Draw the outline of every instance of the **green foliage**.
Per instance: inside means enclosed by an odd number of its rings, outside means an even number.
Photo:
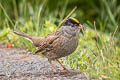
[[[51,20],[53,22],[58,23],[76,6],[78,7],[76,11],[73,15],[74,16],[80,19],[81,22],[93,21],[96,20],[97,25],[97,29],[103,32],[105,31],[108,32],[114,31],[116,26],[119,25],[120,18],[119,13],[120,15],[120,1],[116,0],[70,0],[72,1],[66,0],[47,0],[11,0],[7,1],[3,0],[0,0],[0,2],[6,11],[8,15],[12,20],[13,21],[19,20],[20,18],[22,19],[24,18],[26,20],[33,20],[31,21],[36,22],[37,25],[44,22],[45,20],[46,19]],[[0,8],[0,26],[3,26],[3,22],[4,24],[6,20],[6,17],[4,13],[2,8]],[[8,19],[10,22],[10,23],[12,22]],[[9,27],[13,27],[13,24],[12,26]],[[38,16],[39,14],[39,18]]]
[[[99,29],[102,31],[106,31],[109,32],[110,31],[114,31],[117,26],[118,25],[119,25],[120,18],[119,13],[120,15],[120,5],[118,5],[119,3],[119,1],[115,0],[101,0],[100,8],[98,7],[96,7],[96,10],[99,16],[96,20],[98,21],[96,22],[100,22],[99,27],[100,25]]]
[[[119,6],[120,1],[116,0],[6,0],[0,0],[0,41],[4,42],[5,43],[9,43],[14,44],[14,47],[23,47],[32,51],[35,52],[35,47],[27,40],[22,37],[15,35],[12,31],[13,29],[18,30],[22,32],[24,32],[34,36],[44,36],[48,34],[58,28],[57,25],[62,21],[65,16],[67,16],[70,11],[76,6],[78,7],[76,11],[72,16],[75,17],[79,18],[80,22],[85,24],[86,29],[84,33],[84,36],[80,35],[79,38],[79,45],[76,51],[72,54],[71,55],[61,59],[62,62],[67,66],[76,69],[80,69],[78,70],[86,72],[89,74],[88,78],[91,79],[95,78],[112,80],[119,80],[120,78],[120,67],[119,69],[120,63],[120,53],[119,32],[120,28],[118,26],[118,29],[116,27],[119,25],[120,18],[119,13],[120,15],[120,4]],[[96,22],[96,26],[97,30],[94,30],[95,27],[93,23],[95,20]],[[114,34],[116,28],[118,30]]]

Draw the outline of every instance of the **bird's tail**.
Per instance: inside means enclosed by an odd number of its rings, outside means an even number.
[[[27,34],[23,32],[15,31],[12,32],[16,34],[24,37],[30,41],[32,41],[32,36]]]
[[[30,35],[23,32],[15,31],[12,32],[18,35],[22,36],[28,40],[32,43],[33,43],[34,46],[39,47],[39,46],[41,43],[42,40],[43,42],[43,37],[35,37]]]

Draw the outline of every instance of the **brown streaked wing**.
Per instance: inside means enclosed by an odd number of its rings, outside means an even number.
[[[52,44],[59,36],[59,31],[56,31],[52,33],[47,36],[45,36],[43,40],[41,42],[40,46],[39,46],[37,51],[35,53],[41,52],[45,50],[46,49],[50,49],[50,47],[53,47],[49,45]]]

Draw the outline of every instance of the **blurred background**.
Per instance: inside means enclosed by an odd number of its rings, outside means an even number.
[[[59,23],[72,11],[75,6],[77,7],[77,8],[71,17],[73,17],[77,18],[80,22],[82,24],[87,28],[84,32],[84,36],[80,34],[79,37],[79,44],[78,48],[74,53],[67,57],[61,59],[61,60],[67,67],[71,67],[71,68],[86,72],[89,74],[88,79],[94,78],[97,79],[119,80],[120,78],[120,25],[120,0],[0,0],[0,42],[7,44],[12,44],[13,47],[23,47],[30,50],[34,52],[35,50],[34,46],[28,41],[23,38],[16,35],[12,32],[14,29],[23,32],[36,36],[44,36],[58,28]]]

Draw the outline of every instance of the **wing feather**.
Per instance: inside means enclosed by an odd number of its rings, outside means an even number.
[[[59,39],[60,34],[59,31],[56,31],[52,33],[47,36],[45,36],[43,40],[42,39],[40,46],[39,44],[38,50],[34,53],[42,52],[43,53],[47,51],[50,51],[52,49],[52,45],[51,45],[58,37]]]

